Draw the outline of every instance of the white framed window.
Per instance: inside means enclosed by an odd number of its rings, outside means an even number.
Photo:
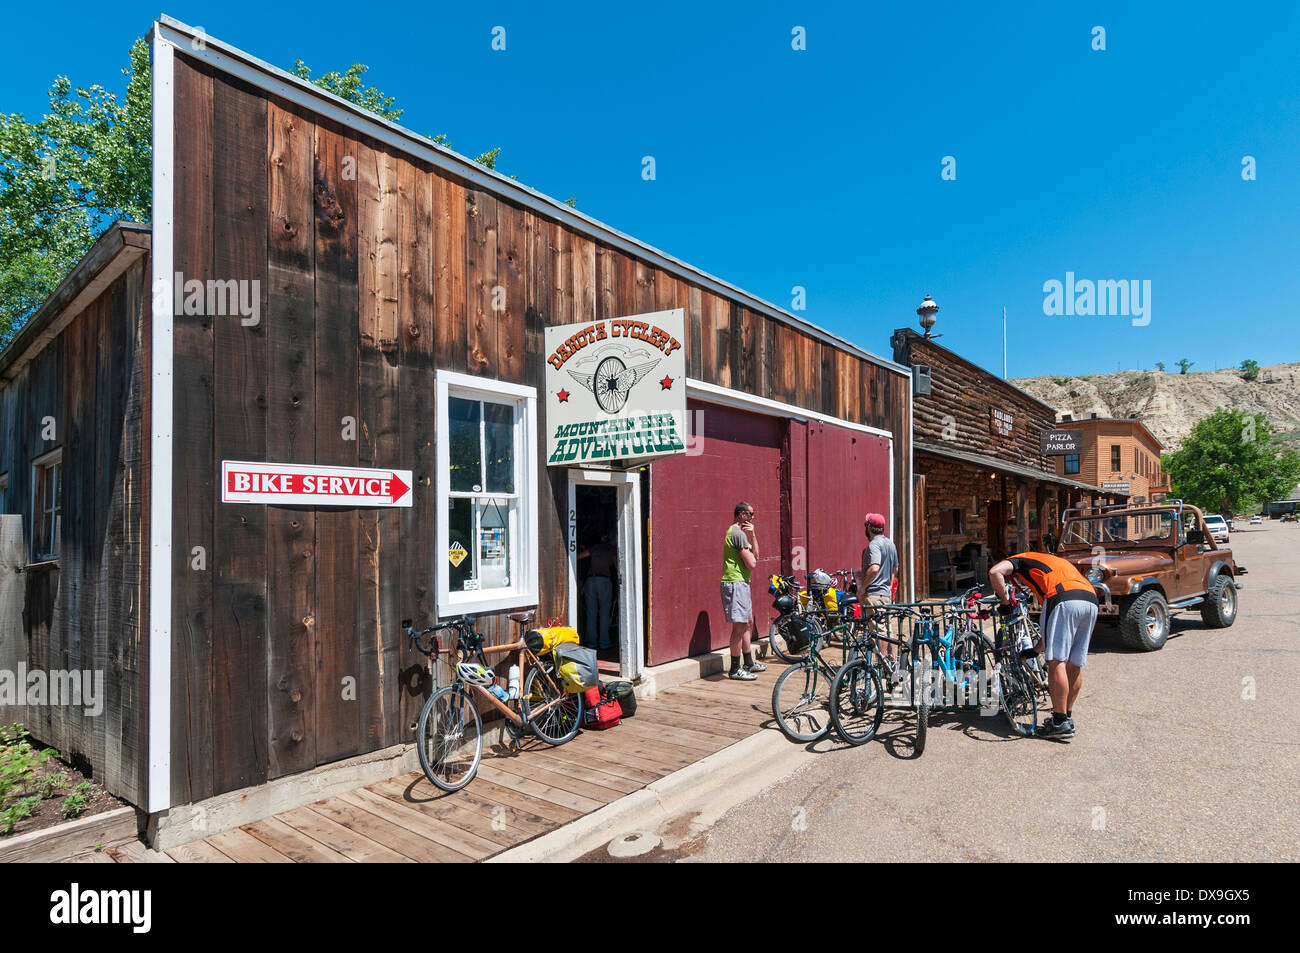
[[[32,463],[31,529],[31,561],[35,563],[58,559],[60,554],[62,494],[62,449],[60,448],[35,459]]]
[[[437,372],[437,513],[435,521],[437,604],[439,616],[489,612],[536,605],[538,589],[538,541],[536,389],[447,371]]]

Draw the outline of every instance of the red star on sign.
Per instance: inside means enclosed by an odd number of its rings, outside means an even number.
[[[660,382],[663,390],[667,390],[671,389],[672,384],[675,380],[666,375]]]
[[[567,402],[570,395],[566,390],[562,389],[557,393],[558,398],[560,402]]]

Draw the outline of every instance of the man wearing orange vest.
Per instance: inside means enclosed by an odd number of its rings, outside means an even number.
[[[1098,602],[1093,585],[1067,560],[1046,553],[1028,552],[1011,556],[990,568],[989,579],[1001,603],[1000,613],[1010,615],[1011,605],[1006,583],[1008,578],[1014,577],[1030,588],[1043,606],[1041,623],[1049,669],[1048,685],[1053,705],[1052,716],[1040,724],[1036,736],[1067,741],[1075,736],[1072,709],[1080,690],[1088,647],[1098,614]]]

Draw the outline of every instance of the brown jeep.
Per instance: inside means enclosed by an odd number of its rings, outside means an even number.
[[[1133,648],[1148,651],[1160,650],[1169,635],[1170,612],[1197,607],[1207,627],[1220,628],[1232,625],[1237,614],[1237,577],[1247,570],[1236,565],[1230,548],[1216,545],[1199,509],[1178,500],[1065,510],[1057,554],[1073,563],[1097,588],[1101,620],[1117,621],[1122,642]]]

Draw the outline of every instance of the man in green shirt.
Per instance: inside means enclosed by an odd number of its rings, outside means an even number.
[[[721,593],[725,620],[731,623],[730,649],[731,661],[729,677],[738,680],[755,680],[757,672],[765,671],[766,666],[753,660],[751,649],[752,600],[749,579],[759,557],[758,545],[753,523],[755,512],[752,505],[743,501],[736,504],[733,513],[734,522],[728,529],[724,537],[724,552],[721,582]]]

